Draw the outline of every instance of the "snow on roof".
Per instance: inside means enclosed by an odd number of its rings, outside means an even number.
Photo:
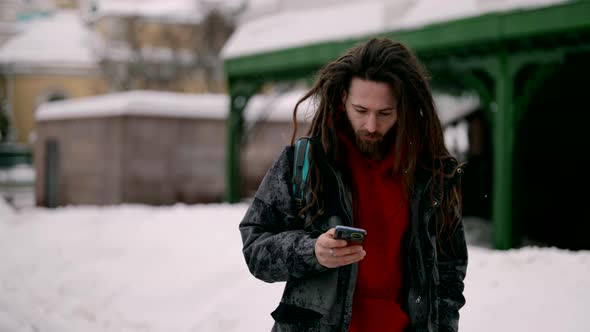
[[[226,119],[228,114],[229,98],[224,94],[195,94],[137,90],[133,91],[117,93],[59,101],[47,102],[41,105],[36,112],[37,121],[44,121],[85,118],[107,117],[127,115],[184,118],[197,118]],[[291,121],[293,109],[298,98],[303,95],[304,91],[294,91],[280,95],[255,95],[248,104],[245,111],[245,120],[250,121]],[[306,105],[300,107],[299,120],[303,121],[311,108]]]
[[[126,115],[134,115],[191,118],[226,118],[228,106],[228,97],[223,94],[195,94],[137,90],[133,91],[109,94],[43,103],[36,112],[37,121],[117,116]]]
[[[433,0],[374,0],[362,2],[348,2],[318,9],[318,8],[282,11],[246,21],[239,25],[224,47],[221,54],[223,58],[227,59],[321,42],[347,39],[387,31],[422,27],[429,24],[494,12],[545,6],[566,2],[572,0],[455,0],[451,1]]]
[[[308,91],[300,89],[295,89],[282,93],[277,93],[265,95],[254,95],[248,103],[244,112],[246,121],[292,121],[294,108],[298,100]],[[298,122],[302,122],[309,121],[313,115],[316,109],[312,100],[308,99],[299,106],[297,116]]]
[[[350,3],[310,10],[297,10],[277,13],[248,21],[238,27],[224,46],[221,53],[223,58],[232,58],[250,54],[303,45],[311,43],[357,36],[380,31],[384,25],[382,12],[383,6],[382,1],[367,1],[369,2]]]
[[[213,8],[222,10],[223,11],[227,10],[231,11],[238,7],[245,0],[209,0],[205,1],[187,0],[144,0],[140,1],[136,0],[100,0],[98,4],[98,16],[136,16],[152,18],[164,19],[169,21],[197,23],[202,20],[207,11]]]
[[[41,122],[55,120],[106,117],[129,115],[174,118],[226,119],[228,114],[229,100],[227,94],[196,94],[138,90],[132,91],[42,103],[36,111],[36,119]],[[298,88],[287,92],[253,96],[248,103],[244,112],[246,122],[270,121],[287,122],[292,120],[293,112],[296,102],[308,91]],[[464,116],[475,110],[480,105],[477,97],[469,95],[457,97],[439,93],[433,93],[441,122],[445,124]],[[310,121],[315,111],[315,101],[310,98],[299,106],[297,115],[299,122]]]
[[[22,23],[20,32],[0,46],[0,64],[24,64],[47,65],[54,67],[91,67],[96,64],[91,45],[91,32],[84,24],[76,11],[68,10],[62,10],[54,13],[46,18],[42,18],[26,23]]]
[[[476,95],[468,94],[461,96],[454,96],[442,93],[434,92],[433,97],[436,105],[436,109],[440,120],[443,126],[468,115],[476,110],[480,105],[479,99]]]
[[[390,30],[417,28],[430,24],[453,20],[468,17],[472,17],[494,12],[499,12],[520,9],[528,9],[553,5],[570,1],[568,0],[453,0],[452,5],[445,1],[435,0],[418,0],[397,22],[391,22],[388,26]]]

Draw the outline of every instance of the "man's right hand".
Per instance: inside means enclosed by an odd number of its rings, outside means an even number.
[[[329,268],[334,268],[351,264],[360,261],[365,257],[366,253],[361,245],[348,246],[347,241],[339,239],[334,239],[335,228],[332,228],[319,236],[315,244],[315,254],[318,261],[322,266]]]

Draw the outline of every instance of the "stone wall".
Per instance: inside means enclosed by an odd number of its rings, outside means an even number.
[[[137,203],[155,205],[183,202],[190,204],[222,201],[225,193],[226,167],[226,124],[224,119],[172,118],[133,115],[42,121],[37,124],[37,136],[35,145],[36,191],[37,205],[46,206],[48,201],[46,190],[46,143],[54,139],[58,146],[58,205],[107,205],[125,203]],[[259,123],[250,134],[242,150],[243,193],[245,197],[252,196],[264,175],[284,146],[290,142],[291,132],[291,122],[268,121]]]

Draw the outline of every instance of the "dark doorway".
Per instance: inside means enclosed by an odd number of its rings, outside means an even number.
[[[462,180],[463,216],[475,216],[491,220],[493,180],[493,151],[491,127],[485,112],[483,109],[477,109],[464,118],[467,124],[469,147],[466,153],[465,158],[466,163],[465,170]]]
[[[514,196],[513,201],[514,221],[521,234],[530,239],[547,245],[570,249],[590,249],[590,216],[586,212],[585,206],[590,200],[590,178],[587,173],[590,162],[590,131],[587,127],[590,123],[590,111],[588,105],[587,77],[590,77],[589,53],[569,56],[560,71],[545,83],[535,94],[521,121],[516,136],[514,154]]]

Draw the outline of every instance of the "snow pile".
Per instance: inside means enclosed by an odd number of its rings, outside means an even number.
[[[474,247],[470,247],[470,264],[466,281],[465,295],[468,303],[461,312],[460,331],[535,331],[539,332],[562,331],[587,331],[590,325],[585,311],[590,303],[590,251],[574,252],[552,248],[526,248],[504,252]]]
[[[2,196],[0,196],[0,227],[2,227],[4,223],[11,221],[15,216],[15,212],[13,208],[8,204]]]
[[[6,168],[0,169],[0,183],[21,183],[19,184],[28,183],[33,183],[35,179],[35,169],[29,165],[25,164],[20,164],[10,168]]]

